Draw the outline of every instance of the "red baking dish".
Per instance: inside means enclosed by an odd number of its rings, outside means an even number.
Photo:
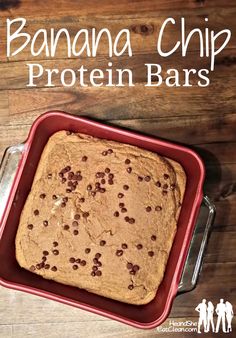
[[[32,126],[24,146],[23,152],[2,219],[0,231],[0,285],[34,294],[58,301],[108,317],[139,328],[153,328],[161,324],[167,317],[177,291],[193,232],[196,220],[203,197],[203,184],[205,173],[204,166],[198,155],[193,151],[183,146],[102,124],[97,122],[60,112],[48,112],[39,117]],[[64,285],[44,279],[21,268],[18,264],[15,257],[15,237],[21,212],[31,187],[34,176],[43,148],[52,134],[63,129],[84,133],[98,137],[130,144],[152,151],[177,161],[184,167],[187,177],[187,185],[181,212],[178,223],[177,232],[169,258],[163,280],[153,301],[146,305],[140,306],[130,305],[99,296],[74,287]]]

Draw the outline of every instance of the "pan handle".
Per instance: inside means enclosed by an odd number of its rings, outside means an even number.
[[[0,197],[1,201],[0,206],[0,222],[2,219],[2,217],[8,200],[11,189],[21,158],[24,151],[25,145],[23,144],[17,144],[19,145],[12,146],[6,149],[6,150],[2,159],[0,167]]]
[[[180,282],[178,288],[178,293],[190,291],[196,286],[198,278],[200,274],[202,267],[204,253],[206,248],[209,236],[214,221],[215,213],[215,207],[214,205],[207,196],[204,196],[197,221],[187,257]]]

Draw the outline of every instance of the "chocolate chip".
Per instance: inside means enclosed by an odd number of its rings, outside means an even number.
[[[57,198],[56,194],[55,196],[54,194],[52,197],[53,200],[56,200]]]
[[[123,189],[127,191],[129,188],[129,186],[128,185],[124,185],[123,188]]]
[[[166,181],[169,177],[169,175],[168,174],[164,174],[163,176]]]
[[[82,176],[80,175],[81,174],[77,175],[77,180],[80,181],[82,180]]]
[[[52,178],[52,174],[50,172],[47,176],[48,179],[51,179]]]
[[[81,260],[82,259],[78,258],[74,261],[79,264],[80,264]]]
[[[128,167],[127,170],[128,173],[131,173],[132,172],[132,168],[130,167]]]
[[[93,271],[92,270],[91,274],[94,278],[95,275],[95,272]]]
[[[52,251],[54,255],[59,255],[59,251],[55,249],[55,250]]]
[[[77,221],[73,221],[72,224],[72,226],[78,226],[78,222]]]
[[[117,211],[115,211],[114,214],[115,217],[119,217],[119,212]]]
[[[66,181],[66,178],[63,177],[61,181],[63,183],[67,182]]]
[[[133,290],[134,287],[131,283],[128,287],[129,290]]]
[[[97,270],[95,274],[97,275],[95,276],[101,276],[102,274],[103,273],[99,270]]]
[[[86,254],[90,253],[91,249],[90,248],[86,248],[85,251]]]
[[[72,256],[69,260],[70,263],[74,263],[75,262],[75,258],[73,257]]]
[[[125,164],[130,164],[132,162],[128,159],[126,159],[125,162]]]
[[[73,233],[74,235],[78,235],[79,233],[79,231],[78,230],[74,230]]]
[[[71,267],[73,267],[73,270],[77,270],[78,269],[78,265],[75,264]]]
[[[120,208],[122,208],[126,205],[124,203],[120,202],[119,205]]]
[[[138,251],[139,250],[143,248],[143,245],[142,244],[138,244],[137,247]]]
[[[45,262],[47,259],[44,255],[42,258],[42,262]]]
[[[118,193],[118,198],[123,198],[124,196],[124,194],[122,193]]]
[[[101,193],[105,193],[106,189],[104,188],[100,188],[99,191]]]
[[[128,247],[129,246],[125,243],[124,243],[121,245],[122,249],[127,249]]]
[[[98,269],[98,267],[97,266],[93,266],[92,269],[93,271],[97,271]]]
[[[175,184],[171,184],[170,186],[170,190],[174,190],[176,187],[176,185]]]
[[[30,231],[31,230],[33,229],[33,224],[28,224],[27,227]]]
[[[143,181],[143,178],[141,176],[138,176],[138,181],[141,181],[139,182]]]
[[[48,222],[49,221],[45,220],[44,219],[43,224],[46,228],[48,226]]]
[[[84,260],[83,259],[80,263],[81,266],[85,266],[86,265],[86,261]]]
[[[161,211],[162,209],[162,207],[160,206],[156,206],[155,209],[157,211]]]
[[[110,173],[110,168],[106,168],[105,171],[105,173],[108,173],[106,174]]]
[[[98,259],[102,256],[101,255],[100,253],[96,253],[95,258]]]
[[[43,255],[45,256],[49,255],[49,252],[45,250],[44,252],[43,250]]]
[[[133,264],[129,262],[127,264],[127,269],[131,270],[133,266]]]
[[[68,177],[69,180],[73,180],[72,179],[74,175],[74,172],[69,172]]]
[[[138,265],[134,265],[133,268],[133,269],[135,272],[139,270],[140,269]]]
[[[102,264],[99,260],[97,263],[97,266],[101,267],[102,265]]]
[[[105,156],[109,153],[107,151],[103,151],[102,154],[104,156]]]
[[[65,224],[67,225],[64,225],[64,228],[63,226],[64,230],[69,230],[69,225]]]
[[[68,181],[67,185],[70,187],[74,186],[73,185],[73,182],[72,181]]]
[[[86,162],[88,158],[87,156],[83,156],[82,159],[83,162]]]
[[[96,182],[95,185],[96,188],[100,188],[100,183],[98,182]]]
[[[123,255],[123,250],[117,250],[116,253],[116,255],[120,257],[121,256]]]
[[[85,197],[84,199],[83,197],[79,199],[80,204],[81,203],[84,203],[85,201]]]
[[[112,179],[109,179],[108,182],[109,185],[113,185],[114,183]]]
[[[61,207],[63,207],[63,209],[66,205],[66,203],[64,201],[62,204],[61,202]]]
[[[154,184],[158,187],[161,187],[161,183],[158,181]]]
[[[50,267],[50,265],[49,264],[45,264],[44,268],[47,269],[51,268]]]
[[[87,187],[87,190],[90,191],[92,190],[92,185],[90,183]]]
[[[149,207],[146,207],[146,211],[149,212],[151,212],[152,209],[151,206],[147,206]]]
[[[168,184],[165,183],[163,186],[163,189],[166,189],[164,190],[168,189]]]
[[[74,217],[75,220],[79,220],[80,219],[80,215],[79,214],[75,214]]]
[[[64,168],[60,171],[60,173],[64,174],[68,171],[66,170],[68,169]]]
[[[93,260],[94,264],[97,264],[98,263],[98,259],[95,257]]]
[[[37,216],[39,215],[39,210],[35,209],[37,210],[34,210],[34,215]]]
[[[68,197],[64,197],[63,200],[66,204],[68,201]]]
[[[126,222],[130,222],[128,221],[130,220],[128,216],[127,216],[124,218]]]
[[[132,275],[135,275],[137,273],[133,270],[132,269],[129,273]]]
[[[93,191],[91,192],[91,196],[95,197],[96,193],[97,192]]]
[[[71,193],[73,191],[70,189],[66,189],[67,194],[68,193]]]
[[[101,181],[101,184],[105,184],[106,182],[105,178],[104,180],[103,178]]]
[[[101,174],[103,174],[101,172],[97,172],[95,176],[97,177],[95,178],[101,178]]]
[[[112,154],[113,152],[113,150],[112,149],[108,149],[107,153],[108,151],[108,154]]]
[[[35,271],[35,266],[33,264],[30,268],[30,271]]]
[[[147,182],[149,182],[151,179],[151,177],[149,176],[145,176],[144,180]]]
[[[154,252],[152,251],[148,251],[148,255],[151,257],[155,256],[154,255]]]
[[[114,174],[110,173],[109,172],[108,178],[112,180],[114,178]]]
[[[63,173],[59,173],[59,175],[58,173],[59,177],[63,178],[64,174],[63,176]]]
[[[54,241],[53,244],[54,247],[57,247],[58,246],[58,242]]]
[[[104,246],[106,243],[106,241],[105,240],[101,240],[100,242],[100,246]]]
[[[87,218],[89,216],[89,212],[83,212],[82,216],[85,218]]]
[[[167,195],[168,191],[164,190],[162,191],[162,195]]]
[[[122,208],[121,211],[123,213],[127,212],[127,209],[126,208]]]
[[[134,218],[130,218],[129,221],[130,224],[134,224],[135,223],[135,219]]]
[[[50,269],[55,272],[56,270],[57,272],[57,268],[58,267],[54,266]]]
[[[156,236],[154,235],[152,235],[151,238],[152,241],[156,241]]]
[[[37,263],[39,264],[36,264],[36,269],[40,270],[42,268],[41,263]]]
[[[72,169],[71,168],[70,166],[66,166],[65,168],[66,172],[68,172]]]
[[[39,195],[41,196],[40,197],[41,199],[45,199],[46,195],[47,194],[43,193]]]

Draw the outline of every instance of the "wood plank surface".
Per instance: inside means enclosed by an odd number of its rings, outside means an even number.
[[[217,213],[211,235],[208,243],[203,266],[196,288],[175,298],[170,315],[160,328],[146,331],[133,328],[94,314],[28,294],[0,287],[0,338],[47,337],[51,338],[104,337],[142,337],[187,338],[196,336],[196,332],[164,333],[160,329],[168,329],[175,322],[193,321],[195,329],[198,316],[195,308],[204,297],[217,305],[220,297],[228,300],[236,307],[236,147],[236,4],[235,0],[119,0],[90,1],[78,0],[43,1],[23,0],[1,0],[0,5],[0,160],[8,146],[24,142],[35,118],[46,111],[53,110],[60,110],[102,121],[106,123],[183,144],[195,150],[202,158],[206,167],[206,178],[203,191],[215,202]],[[62,36],[54,59],[43,55],[32,57],[29,44],[20,54],[6,58],[6,18],[26,17],[27,23],[23,31],[32,35],[41,28],[46,28],[50,38],[50,28],[66,28],[70,31],[72,40],[80,28],[87,28],[90,34],[93,27],[97,30],[109,27],[113,40],[121,28],[126,28],[130,31],[133,56],[109,57],[107,51],[107,40],[102,37],[96,58],[87,58],[85,53],[78,58],[74,57],[68,58],[66,39]],[[180,38],[180,17],[186,17],[186,32],[199,27],[203,33],[206,27],[217,32],[228,27],[233,34],[226,48],[216,58],[215,70],[210,75],[210,86],[203,88],[197,86],[198,77],[192,77],[192,87],[169,88],[165,86],[145,88],[146,74],[145,63],[161,63],[164,79],[168,68],[176,68],[180,73],[180,79],[183,83],[183,68],[209,68],[209,58],[199,56],[199,38],[195,35],[190,42],[187,57],[182,58],[179,50],[169,58],[161,58],[156,52],[156,41],[162,23],[168,17],[176,18],[176,25],[168,25],[162,45],[165,50],[172,48],[174,43]],[[88,71],[85,78],[88,87],[81,87],[78,82],[72,88],[63,88],[59,76],[53,78],[54,88],[46,87],[47,80],[45,72],[37,82],[37,87],[28,89],[28,63],[39,63],[45,68],[72,69],[76,72],[82,64]],[[107,75],[106,70],[111,60],[114,68],[130,68],[133,72],[134,87],[106,87]],[[92,87],[89,80],[89,73],[94,67],[104,71],[104,85],[99,88]],[[25,40],[17,38],[12,45],[12,50],[19,48]],[[233,333],[226,335],[233,338],[236,329],[235,316],[233,322]],[[39,48],[43,40],[40,35],[35,47]],[[117,81],[117,74],[113,71],[112,80]],[[216,42],[218,47],[222,42],[223,37]],[[213,337],[211,333],[202,336]],[[203,20],[208,17],[208,24]],[[217,337],[226,336],[220,333]]]

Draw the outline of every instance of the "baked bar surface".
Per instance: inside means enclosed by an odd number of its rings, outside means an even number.
[[[51,136],[41,156],[31,189],[22,212],[16,238],[16,257],[20,266],[47,279],[51,279],[61,283],[78,287],[100,295],[128,303],[139,305],[148,303],[153,299],[163,278],[165,269],[176,231],[178,218],[185,190],[186,176],[180,164],[151,152],[126,144],[95,138],[91,136],[63,131],[59,131]]]

